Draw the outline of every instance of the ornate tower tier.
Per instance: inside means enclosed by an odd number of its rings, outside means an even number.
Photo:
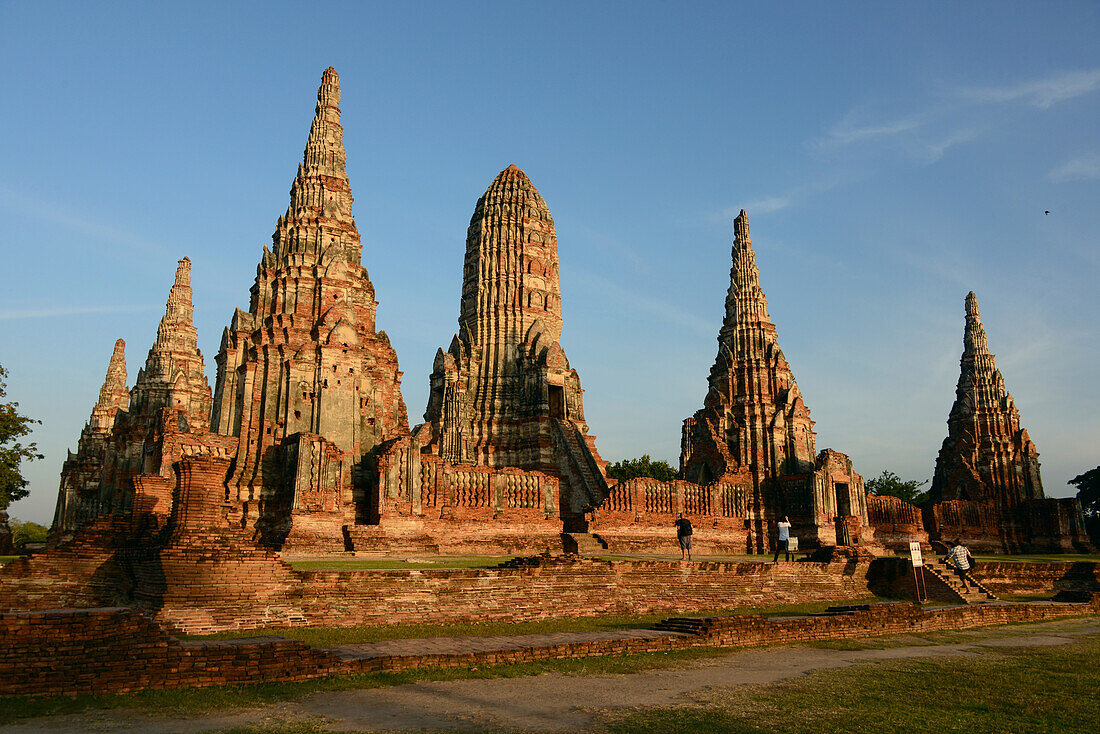
[[[567,480],[562,510],[577,513],[586,505],[597,505],[607,494],[602,465],[584,419],[581,384],[559,344],[562,327],[556,231],[545,201],[525,173],[513,164],[501,172],[478,201],[468,229],[458,332],[447,351],[438,350],[431,378],[431,391],[425,417],[431,428],[429,451],[449,462],[547,471]]]
[[[339,76],[330,66],[323,74],[303,159],[291,186],[288,210],[277,220],[272,249],[264,248],[247,312],[238,309],[224,334],[217,358],[217,379],[212,421],[215,432],[241,437],[230,481],[230,500],[240,502],[250,522],[257,520],[254,510],[322,508],[330,512],[352,512],[354,486],[363,486],[363,461],[382,440],[408,433],[407,412],[401,395],[399,363],[385,332],[375,332],[377,301],[366,269],[361,265],[361,239],[354,220],[339,107]]]
[[[681,469],[687,480],[705,483],[730,472],[749,470],[761,479],[813,471],[815,460],[814,424],[778,342],[776,329],[768,315],[766,298],[761,288],[745,210],[735,220],[729,288],[725,302],[725,317],[718,336],[718,353],[709,375],[709,390],[702,409],[683,423]]]
[[[1037,451],[1026,430],[1021,427],[1019,413],[991,354],[975,294],[970,291],[965,300],[966,320],[961,368],[955,399],[948,418],[949,430],[940,450],[930,493],[934,501],[966,499],[975,501],[995,500],[1003,507],[1014,506],[1026,501],[1044,497]]]

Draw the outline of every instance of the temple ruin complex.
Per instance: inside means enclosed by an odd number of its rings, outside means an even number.
[[[216,534],[222,548],[257,559],[272,551],[310,554],[403,552],[524,554],[569,551],[666,552],[676,515],[692,517],[703,553],[764,553],[774,547],[776,520],[787,515],[803,548],[854,548],[871,553],[959,535],[984,551],[1084,548],[1079,505],[1043,497],[1036,452],[989,351],[975,296],[969,294],[962,371],[932,489],[934,504],[920,508],[892,498],[868,497],[848,455],[816,448],[814,424],[771,322],[744,209],[734,221],[730,282],[704,406],[683,422],[679,479],[610,481],[584,415],[583,388],[560,343],[563,324],[556,230],[548,206],[527,175],[513,164],[500,172],[477,201],[466,234],[457,334],[434,358],[424,423],[409,428],[396,352],[376,325],[378,300],[365,267],[345,163],[338,74],[331,67],[323,73],[304,155],[290,187],[290,204],[261,255],[247,310],[236,309],[218,350],[215,390],[210,389],[192,318],[190,259],[180,259],[157,335],[133,387],[127,390],[124,342],[116,342],[100,397],[61,473],[52,545],[92,548],[91,538],[123,538],[132,546],[155,550],[180,579],[186,576],[188,553]]]

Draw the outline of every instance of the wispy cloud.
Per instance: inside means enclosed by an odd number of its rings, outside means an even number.
[[[955,131],[939,139],[929,142],[924,145],[928,163],[933,163],[939,160],[949,148],[964,143],[971,142],[979,138],[982,131],[974,128],[968,128]]]
[[[712,216],[713,221],[727,222],[737,216],[742,208],[752,215],[760,215],[772,213],[789,207],[811,196],[829,191],[837,187],[865,177],[865,173],[855,172],[847,172],[794,187],[785,193],[753,200],[723,209]]]
[[[1066,161],[1054,169],[1048,174],[1048,178],[1055,183],[1061,183],[1096,179],[1100,179],[1100,153],[1082,156]]]
[[[132,306],[53,306],[25,309],[0,309],[0,320],[12,320],[31,319],[106,313],[123,313],[142,312],[154,310],[158,306],[142,305],[134,305]]]
[[[924,123],[921,119],[914,117],[906,118],[884,123],[856,123],[854,119],[856,113],[850,113],[844,120],[834,125],[828,130],[822,144],[830,146],[842,146],[874,139],[886,138],[909,132],[920,128]]]
[[[781,210],[791,205],[792,201],[791,196],[773,196],[767,198],[751,201],[746,204],[743,208],[757,214],[765,214]],[[724,210],[723,214],[727,215],[725,218],[734,213],[732,208]]]
[[[59,203],[32,198],[5,186],[0,186],[0,205],[18,212],[26,216],[63,228],[92,239],[109,243],[146,254],[152,251],[166,253],[167,249],[163,245],[131,232],[98,222]]]
[[[1058,103],[1090,93],[1100,88],[1100,69],[1063,72],[1043,79],[1024,82],[1009,86],[997,87],[971,87],[957,90],[957,96],[966,100],[983,103],[1001,103],[1021,101],[1041,109],[1046,109]]]
[[[590,243],[596,248],[603,249],[627,261],[635,267],[642,267],[648,264],[646,259],[639,254],[637,250],[625,244],[616,237],[602,233],[582,225],[579,229],[580,234],[588,238]]]
[[[613,303],[629,312],[647,314],[657,321],[688,329],[700,334],[711,335],[714,329],[713,322],[684,309],[673,300],[664,299],[626,287],[621,283],[589,270],[582,269],[574,270],[570,269],[567,275],[570,283],[575,287],[589,288],[593,291],[605,294],[609,303]]]

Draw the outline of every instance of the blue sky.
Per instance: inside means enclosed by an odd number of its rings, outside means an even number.
[[[1067,496],[1067,479],[1099,464],[1100,206],[1100,6],[1094,3],[349,3],[165,4],[12,2],[0,4],[0,134],[7,164],[0,168],[0,363],[10,370],[8,395],[43,423],[34,436],[48,458],[25,467],[33,494],[10,508],[16,518],[50,521],[61,464],[93,405],[116,337],[125,338],[131,384],[154,337],[178,257],[192,258],[196,325],[211,379],[220,335],[236,307],[245,307],[260,253],[282,211],[306,139],[321,72],[331,64],[341,73],[348,165],[367,266],[380,300],[379,320],[398,352],[411,420],[421,421],[433,355],[456,331],[465,232],[476,198],[510,162],[526,170],[557,221],[565,324],[561,343],[583,381],[587,420],[605,459],[648,454],[677,463],[681,421],[702,405],[728,284],[732,216],[747,208],[770,313],[818,429],[817,446],[848,452],[866,477],[888,468],[907,478],[930,479],[957,381],[966,291],[977,292],[993,350],[1038,450],[1048,495]]]

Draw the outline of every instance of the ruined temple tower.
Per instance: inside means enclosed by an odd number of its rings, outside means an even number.
[[[156,339],[149,351],[144,367],[140,369],[130,396],[130,420],[150,420],[161,408],[178,408],[183,410],[191,431],[208,430],[211,407],[211,390],[206,376],[203,357],[197,345],[197,331],[193,324],[192,289],[190,283],[190,259],[185,257],[178,262],[175,280],[168,297],[165,314],[159,324]]]
[[[130,396],[128,391],[124,339],[118,339],[115,343],[104,382],[90,416],[81,433],[76,453],[69,452],[62,468],[59,492],[52,528],[57,533],[70,532],[85,521],[102,513],[99,494],[102,471],[110,437],[119,413],[125,413],[129,405]]]
[[[468,228],[458,332],[447,351],[438,350],[431,378],[429,402],[425,414],[431,433],[427,450],[448,462],[544,471],[563,478],[561,505],[563,514],[579,514],[585,506],[596,506],[607,495],[601,461],[584,418],[580,381],[559,343],[563,324],[559,286],[557,241],[553,220],[542,197],[524,172],[513,164],[501,172],[478,201]]]
[[[291,512],[328,514],[335,521],[355,522],[366,481],[364,460],[385,439],[408,432],[397,358],[385,332],[375,332],[376,302],[374,288],[361,262],[362,246],[353,215],[339,107],[339,76],[331,67],[324,72],[304,156],[291,187],[289,208],[277,221],[272,249],[264,248],[247,312],[238,309],[224,334],[217,358],[217,379],[212,421],[215,432],[241,438],[229,482],[229,500],[237,504],[245,522],[255,524],[262,514],[275,524],[274,534],[287,532]]]
[[[934,502],[960,499],[976,501],[993,500],[1003,507],[1011,507],[1026,501],[1044,497],[1037,451],[1026,430],[1021,427],[1019,413],[991,354],[975,294],[970,291],[965,300],[966,320],[961,368],[955,399],[948,418],[949,430],[940,450],[930,493]]]
[[[815,457],[815,435],[810,415],[777,340],[777,332],[768,315],[766,298],[761,288],[745,210],[735,219],[730,284],[725,302],[725,317],[718,336],[718,353],[708,379],[709,389],[703,408],[683,423],[681,466],[685,479],[703,484],[723,474],[747,470],[760,479],[812,471]]]
[[[869,538],[862,476],[855,473],[847,456],[827,449],[816,456],[814,424],[779,344],[760,283],[745,210],[735,220],[729,288],[725,302],[725,317],[718,336],[718,353],[708,379],[709,387],[703,408],[683,422],[680,465],[683,478],[703,485],[720,478],[751,490],[753,520],[757,525],[758,547],[763,547],[767,521],[786,513],[805,542],[848,545]]]

